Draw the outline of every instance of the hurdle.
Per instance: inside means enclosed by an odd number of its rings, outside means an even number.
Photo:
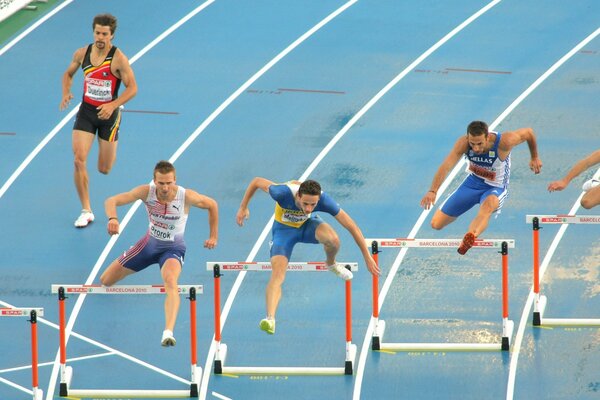
[[[127,397],[143,397],[198,398],[202,368],[197,365],[196,303],[196,295],[203,293],[203,285],[178,285],[179,294],[187,294],[190,302],[191,368],[191,375],[190,386],[188,390],[123,389],[72,389],[73,368],[66,365],[66,317],[65,306],[66,294],[80,295],[97,294],[136,294],[166,294],[166,289],[161,285],[115,285],[110,287],[99,285],[75,285],[53,284],[50,291],[54,294],[58,294],[59,310],[60,372],[60,389],[59,396],[64,397],[85,397],[104,398]]]
[[[514,327],[513,321],[508,319],[508,248],[515,248],[515,241],[511,239],[476,239],[471,250],[486,249],[500,250],[502,257],[502,338],[500,343],[382,343],[386,325],[384,320],[379,319],[379,283],[377,275],[373,275],[372,286],[373,296],[373,318],[375,323],[371,345],[371,350],[396,351],[494,351],[500,350],[508,351],[510,347],[510,341]],[[372,255],[378,266],[379,264],[378,254],[381,247],[409,248],[451,248],[455,250],[461,243],[462,239],[436,239],[380,238],[378,239],[366,239],[367,243],[370,243]]]
[[[31,348],[32,370],[32,390],[33,400],[43,400],[43,391],[38,386],[38,352],[37,329],[37,316],[43,316],[44,312],[44,308],[0,308],[0,317],[30,317],[29,321],[31,328]]]
[[[221,314],[220,283],[221,271],[261,271],[266,272],[272,270],[271,264],[267,262],[207,262],[207,271],[213,271],[214,283],[215,336],[216,348],[213,370],[215,374],[250,375],[352,375],[354,371],[354,362],[357,350],[356,345],[352,343],[351,292],[351,280],[345,282],[345,331],[346,339],[344,367],[264,367],[250,366],[244,367],[224,366],[227,354],[227,345],[221,342],[221,327],[220,318]],[[329,270],[324,262],[290,262],[286,271],[299,272],[324,272]],[[352,271],[358,271],[358,263],[337,262]]]
[[[540,281],[539,242],[539,236],[540,224],[600,224],[600,215],[587,215],[583,216],[573,215],[526,215],[526,223],[532,224],[533,260],[533,277],[534,299],[533,326],[600,326],[600,319],[590,318],[544,318],[543,316],[547,302],[547,297],[540,294]]]

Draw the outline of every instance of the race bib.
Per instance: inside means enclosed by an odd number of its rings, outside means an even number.
[[[108,80],[101,80],[93,78],[86,78],[86,89],[85,96],[90,99],[94,101],[101,102],[110,102],[112,99],[112,81]]]

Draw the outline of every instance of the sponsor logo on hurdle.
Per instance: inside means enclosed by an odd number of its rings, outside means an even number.
[[[581,217],[580,220],[581,222],[588,223],[586,222],[593,223],[600,223],[600,217]]]
[[[105,289],[106,293],[146,293],[147,289],[146,288],[138,287],[130,287],[132,288],[124,287],[106,287]],[[161,292],[165,291],[161,288]]]
[[[7,316],[16,316],[27,315],[27,313],[21,310],[7,309],[2,309],[2,310],[1,314]]]
[[[68,293],[85,293],[92,292],[93,290],[92,288],[80,287],[73,287],[71,288],[67,288],[66,291]]]
[[[566,220],[565,218],[557,217],[544,217],[541,222],[550,223],[562,223],[566,222]]]
[[[223,264],[222,266],[221,264],[221,269],[226,270],[243,270],[248,268],[246,264]]]

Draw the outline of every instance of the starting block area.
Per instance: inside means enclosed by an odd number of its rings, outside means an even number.
[[[372,278],[373,308],[373,317],[375,324],[372,340],[372,350],[402,351],[493,351],[500,350],[507,351],[510,347],[510,341],[514,327],[513,321],[508,319],[508,248],[515,248],[515,242],[511,239],[476,239],[471,251],[476,250],[498,250],[502,256],[502,338],[500,343],[384,343],[383,338],[386,326],[384,320],[379,319],[379,278],[374,274]],[[378,254],[381,247],[400,248],[418,248],[457,249],[461,243],[462,239],[433,239],[382,238],[378,239],[365,239],[371,247],[372,254],[375,261],[379,266]]]
[[[248,366],[244,367],[224,366],[227,354],[227,345],[221,342],[221,326],[220,317],[221,313],[220,282],[221,272],[232,271],[257,271],[270,272],[272,268],[270,262],[207,262],[207,271],[213,271],[215,291],[214,292],[215,336],[216,348],[214,364],[214,374],[250,375],[352,375],[354,371],[354,365],[357,349],[356,345],[352,343],[352,333],[351,326],[352,322],[351,309],[351,281],[345,281],[345,329],[346,333],[345,362],[344,367],[285,367],[281,366],[267,367]],[[324,262],[290,262],[286,271],[297,272],[329,272]],[[352,271],[358,271],[358,263],[351,263],[337,262]]]
[[[129,295],[150,294],[166,294],[166,289],[161,285],[116,285],[108,287],[100,285],[70,285],[53,284],[51,288],[52,294],[58,294],[59,308],[60,371],[60,397],[82,397],[105,398],[128,397],[158,397],[183,398],[198,397],[202,368],[197,365],[196,301],[196,295],[203,293],[203,285],[178,285],[179,294],[187,294],[190,302],[191,366],[191,376],[189,390],[135,389],[72,389],[71,384],[73,376],[73,368],[66,365],[66,321],[65,302],[68,294],[100,294],[104,295],[125,294]]]
[[[600,318],[546,318],[543,316],[547,302],[547,297],[540,294],[540,273],[539,250],[539,232],[541,224],[600,224],[600,215],[587,215],[583,216],[571,215],[526,215],[526,223],[532,224],[533,258],[533,277],[534,299],[533,326],[600,326]]]
[[[43,316],[44,312],[43,308],[0,308],[0,317],[30,317],[29,321],[31,328],[31,355],[32,365],[31,363],[32,371],[32,396],[33,400],[43,400],[43,391],[39,389],[38,374],[38,350],[37,327],[37,316]]]

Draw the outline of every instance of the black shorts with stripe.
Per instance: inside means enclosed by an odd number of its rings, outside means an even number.
[[[73,129],[98,134],[99,138],[111,142],[117,141],[121,118],[121,109],[117,108],[108,120],[103,120],[98,118],[98,111],[95,106],[82,102],[76,117]]]

